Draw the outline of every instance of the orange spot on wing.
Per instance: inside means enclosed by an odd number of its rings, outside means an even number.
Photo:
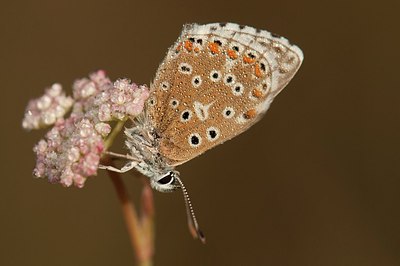
[[[200,49],[197,47],[195,47],[194,50],[197,54],[198,53],[200,52]]]
[[[228,56],[232,59],[237,59],[238,57],[237,53],[233,50],[232,49],[228,49],[227,54],[228,52]]]
[[[253,96],[257,98],[261,98],[263,95],[261,91],[257,89],[253,89],[252,94]]]
[[[254,118],[257,114],[256,110],[255,109],[251,109],[249,110],[244,114],[244,118],[246,119],[250,119]]]
[[[180,42],[176,48],[176,52],[179,52],[180,51],[182,47],[182,42],[181,44]]]
[[[193,43],[187,40],[186,42],[185,40],[184,47],[188,52],[191,52],[193,48]]]
[[[219,45],[216,43],[209,43],[208,48],[209,46],[210,51],[214,54],[218,54],[219,52]]]
[[[250,64],[255,62],[255,59],[253,58],[251,58],[247,56],[243,56],[243,61],[246,63]]]
[[[255,74],[257,78],[258,76],[258,78],[262,76],[262,73],[259,65],[257,63],[255,66]]]

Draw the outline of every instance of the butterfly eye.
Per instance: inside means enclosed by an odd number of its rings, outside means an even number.
[[[160,184],[160,185],[164,185],[171,184],[174,182],[175,178],[174,179],[174,175],[171,171],[169,172],[163,177],[156,182]]]

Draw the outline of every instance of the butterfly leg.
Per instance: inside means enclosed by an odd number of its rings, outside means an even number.
[[[124,173],[134,168],[138,163],[136,159],[128,154],[124,155],[125,154],[120,154],[108,151],[104,151],[104,154],[115,157],[129,160],[129,162],[124,165],[121,169],[115,168],[117,167],[103,165],[99,165],[98,168],[101,169],[107,170],[120,173]]]
[[[112,166],[99,165],[98,168],[98,169],[102,169],[111,171],[119,173],[124,173],[134,168],[138,163],[133,161],[130,161],[127,163],[120,169],[117,168]]]
[[[136,159],[128,154],[121,154],[108,151],[104,151],[103,153],[114,157],[127,159],[128,160],[134,160]]]

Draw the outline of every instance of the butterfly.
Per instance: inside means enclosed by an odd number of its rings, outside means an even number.
[[[185,25],[179,38],[170,49],[160,65],[150,86],[150,95],[144,112],[133,120],[133,127],[125,129],[126,145],[129,151],[127,156],[110,153],[108,154],[126,158],[130,161],[120,169],[109,166],[101,166],[101,168],[119,172],[125,172],[133,168],[149,178],[152,188],[162,192],[169,192],[181,187],[184,195],[189,225],[193,234],[204,241],[204,236],[199,228],[187,191],[175,167],[196,157],[208,150],[242,133],[258,121],[265,113],[274,99],[293,77],[298,70],[303,60],[302,50],[284,38],[266,31],[231,23],[214,23],[205,25],[191,24]]]

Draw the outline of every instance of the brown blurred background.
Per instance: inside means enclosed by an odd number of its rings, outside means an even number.
[[[399,117],[399,26],[397,1],[252,1],[110,1],[48,1],[4,1],[0,7],[1,32],[0,57],[3,124],[0,136],[4,144],[1,154],[2,181],[0,185],[0,265],[133,265],[133,256],[115,192],[105,173],[88,180],[84,189],[65,188],[32,178],[31,173],[34,166],[32,147],[46,131],[26,133],[20,125],[28,99],[42,95],[43,89],[54,82],[60,82],[69,93],[72,81],[98,69],[106,69],[112,79],[128,77],[140,84],[149,83],[167,49],[177,38],[184,23],[234,22],[272,31],[288,38],[303,49],[305,56],[304,64],[294,79],[279,96],[264,119],[242,135],[179,168],[194,201],[200,223],[207,236],[207,246],[193,240],[187,231],[184,205],[181,194],[156,194],[156,265],[400,265],[400,232]],[[124,178],[136,200],[141,183],[127,174]]]

